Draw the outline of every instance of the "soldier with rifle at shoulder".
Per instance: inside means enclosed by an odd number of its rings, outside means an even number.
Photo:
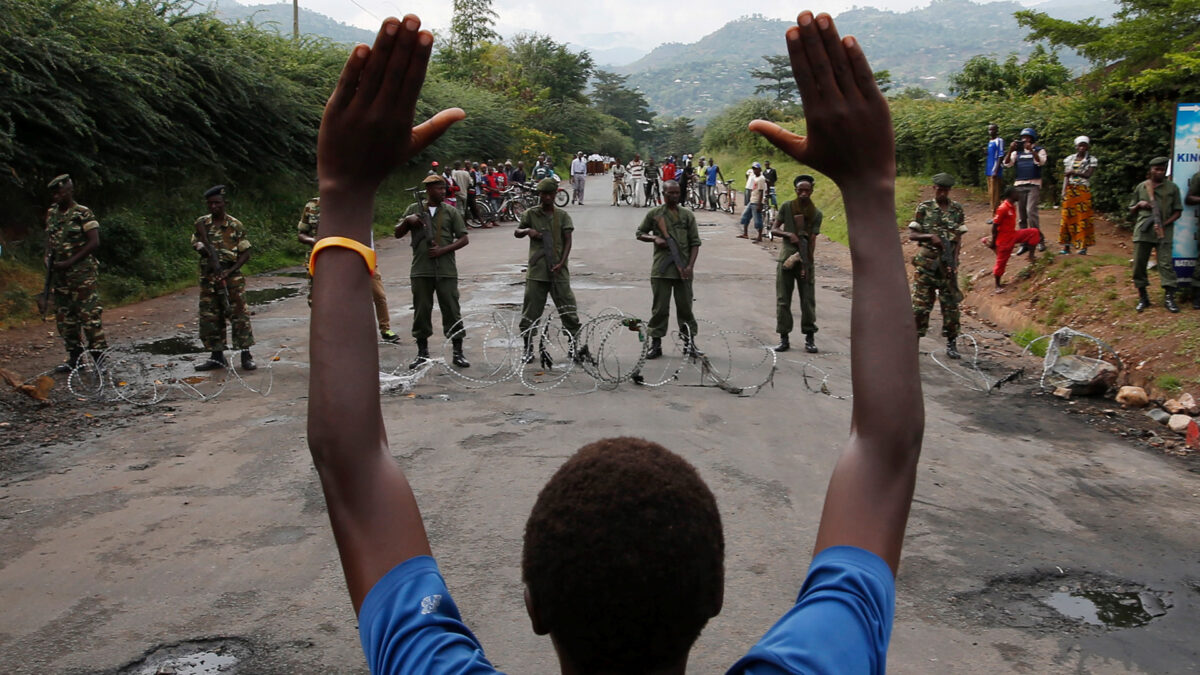
[[[587,347],[578,343],[581,324],[578,318],[576,300],[570,285],[569,271],[567,265],[573,242],[573,223],[568,213],[555,207],[554,200],[557,194],[557,183],[551,178],[545,178],[537,184],[541,207],[524,212],[514,233],[515,238],[530,237],[530,249],[520,327],[524,343],[523,362],[528,363],[533,361],[532,335],[527,330],[542,317],[548,295],[552,298],[563,326],[571,336],[570,357],[578,362],[590,356]],[[552,363],[544,350],[540,350],[543,366],[551,367]]]
[[[679,205],[681,187],[674,181],[665,181],[663,192],[666,203],[648,212],[636,232],[637,240],[655,244],[651,273],[652,315],[649,324],[651,343],[646,359],[654,359],[662,356],[661,339],[666,335],[669,322],[671,298],[674,294],[679,329],[682,337],[685,355],[693,357],[703,356],[694,343],[699,327],[692,310],[693,298],[692,283],[695,264],[701,243],[697,223],[692,211]]]
[[[226,213],[226,189],[224,185],[217,185],[203,193],[209,213],[195,220],[191,244],[201,257],[200,264],[199,332],[204,348],[211,352],[210,359],[194,367],[197,372],[229,367],[224,355],[225,348],[226,322],[230,323],[233,349],[241,351],[241,368],[248,371],[257,369],[249,350],[254,339],[245,298],[245,279],[240,270],[250,257],[252,245],[246,237],[244,225],[237,219]]]
[[[946,355],[952,359],[960,358],[956,343],[960,328],[960,306],[961,294],[958,287],[957,272],[962,236],[967,230],[964,223],[964,210],[960,204],[949,199],[950,191],[954,184],[954,177],[944,172],[932,177],[936,199],[923,202],[918,206],[914,219],[909,225],[909,241],[919,242],[920,247],[913,261],[915,272],[913,284],[913,309],[919,338],[923,337],[928,329],[929,319],[935,300],[941,303],[943,322],[943,335],[947,340]]]

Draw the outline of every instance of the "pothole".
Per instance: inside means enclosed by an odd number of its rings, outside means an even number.
[[[1060,571],[1056,569],[1004,576],[992,579],[983,590],[954,597],[952,603],[972,620],[986,625],[1018,628],[1040,632],[1083,632],[1120,630],[1144,626],[1167,613],[1173,606],[1169,592],[1156,590],[1129,580],[1086,572]]]
[[[251,655],[252,650],[248,641],[238,638],[217,638],[211,639],[188,641],[154,648],[140,659],[116,671],[116,675],[204,675],[231,674],[239,672],[241,663]]]
[[[284,286],[270,288],[251,290],[245,292],[246,303],[251,306],[259,306],[299,295],[304,291],[303,286]]]

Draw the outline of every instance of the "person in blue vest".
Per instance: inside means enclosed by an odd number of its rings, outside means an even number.
[[[1028,127],[1021,131],[1020,139],[1012,143],[1003,164],[1004,167],[1015,167],[1014,185],[1018,193],[1018,208],[1019,230],[1030,226],[1040,232],[1038,207],[1040,200],[1040,190],[1042,186],[1042,167],[1049,161],[1045,148],[1037,144],[1037,134],[1034,128]],[[1039,236],[1038,251],[1045,251],[1044,237]],[[1017,254],[1023,252],[1018,249]]]
[[[989,140],[986,146],[986,164],[985,168],[991,212],[995,213],[1002,200],[1003,184],[1003,160],[1005,155],[1003,138],[999,136],[999,126],[993,123],[986,126]]]

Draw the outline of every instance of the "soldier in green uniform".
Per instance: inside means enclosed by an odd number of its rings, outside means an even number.
[[[649,324],[651,343],[646,359],[655,359],[662,355],[661,340],[667,333],[672,293],[675,300],[678,324],[684,345],[684,355],[697,357],[701,355],[694,341],[699,328],[692,309],[693,298],[692,287],[694,267],[701,243],[697,223],[692,211],[679,205],[681,191],[677,181],[665,181],[663,191],[666,204],[649,210],[636,232],[637,240],[655,244],[651,271],[652,315]]]
[[[47,239],[45,264],[51,275],[51,286],[56,312],[57,329],[69,355],[69,362],[56,367],[56,372],[69,372],[77,366],[83,351],[81,332],[85,337],[94,358],[98,358],[107,347],[101,319],[102,311],[97,289],[98,265],[94,253],[99,247],[99,225],[92,211],[74,201],[73,182],[65,173],[53,179],[47,186],[52,192],[53,205],[46,213]]]
[[[217,185],[203,193],[209,213],[195,220],[191,244],[200,256],[199,334],[204,348],[211,352],[210,359],[194,367],[198,372],[228,367],[224,354],[226,347],[226,323],[230,323],[233,349],[241,351],[241,366],[243,370],[256,370],[250,351],[254,339],[245,298],[245,279],[239,270],[250,259],[252,244],[246,237],[244,225],[237,219],[226,212],[227,205],[225,185]],[[210,261],[213,249],[219,264],[219,270],[211,269]]]
[[[1164,306],[1172,313],[1180,312],[1174,298],[1177,281],[1173,265],[1172,252],[1174,224],[1182,215],[1183,205],[1179,188],[1173,182],[1166,179],[1166,172],[1169,161],[1168,157],[1157,157],[1150,161],[1148,179],[1135,187],[1129,210],[1130,215],[1136,217],[1133,238],[1134,249],[1133,280],[1139,295],[1139,301],[1135,309],[1140,312],[1151,306],[1148,290],[1147,265],[1151,251],[1156,250],[1158,272],[1165,296]]]
[[[532,336],[526,331],[542,317],[548,294],[554,302],[563,326],[571,336],[571,357],[579,361],[588,356],[587,347],[577,345],[581,325],[577,313],[576,300],[570,285],[569,271],[567,265],[573,242],[573,224],[569,215],[553,203],[558,189],[555,180],[547,178],[537,184],[541,208],[524,211],[514,235],[518,238],[529,236],[530,242],[525,291],[520,326],[524,343],[524,363],[533,362]],[[547,235],[552,243],[552,257],[544,243]]]
[[[814,257],[816,238],[820,231],[823,213],[810,201],[815,179],[810,175],[799,175],[793,180],[797,198],[785,203],[779,209],[772,224],[771,236],[781,238],[783,243],[778,260],[777,273],[777,330],[781,341],[774,351],[785,352],[790,349],[789,334],[794,326],[791,308],[791,301],[794,287],[799,289],[802,331],[805,336],[805,350],[810,353],[817,353],[814,336],[817,331],[815,316],[815,280]]]
[[[963,233],[967,232],[962,205],[948,198],[955,179],[947,173],[938,173],[932,179],[935,190],[935,199],[923,202],[918,206],[914,219],[909,225],[909,240],[921,244],[914,259],[913,308],[919,337],[923,337],[928,329],[929,319],[935,300],[941,303],[943,321],[943,335],[947,340],[946,355],[953,359],[960,358],[956,343],[960,327],[959,303],[961,296],[958,286],[957,271]]]
[[[388,342],[399,343],[399,337],[390,327],[390,321],[386,295],[381,276],[377,265],[372,282],[372,295],[381,339]],[[318,234],[320,215],[320,197],[314,197],[305,204],[298,226],[297,240],[311,247],[315,245],[318,238]],[[308,303],[311,308],[312,302],[312,278],[311,273],[308,277]]]
[[[399,238],[410,232],[413,254],[410,275],[414,309],[412,335],[417,340],[418,354],[409,369],[415,368],[429,357],[428,340],[432,333],[432,311],[435,294],[442,319],[443,334],[452,340],[454,365],[463,368],[471,366],[463,353],[464,328],[460,325],[461,317],[455,252],[469,243],[465,222],[458,210],[444,206],[447,182],[439,175],[429,175],[423,181],[426,191],[424,204],[414,203],[407,210],[395,229],[395,237]]]

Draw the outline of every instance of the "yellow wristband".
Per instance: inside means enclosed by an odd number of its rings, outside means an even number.
[[[373,276],[376,266],[376,254],[373,249],[353,239],[337,236],[320,238],[311,251],[309,262],[309,276],[315,276],[315,263],[319,252],[326,247],[337,247],[350,249],[358,253],[363,257],[369,275]]]

